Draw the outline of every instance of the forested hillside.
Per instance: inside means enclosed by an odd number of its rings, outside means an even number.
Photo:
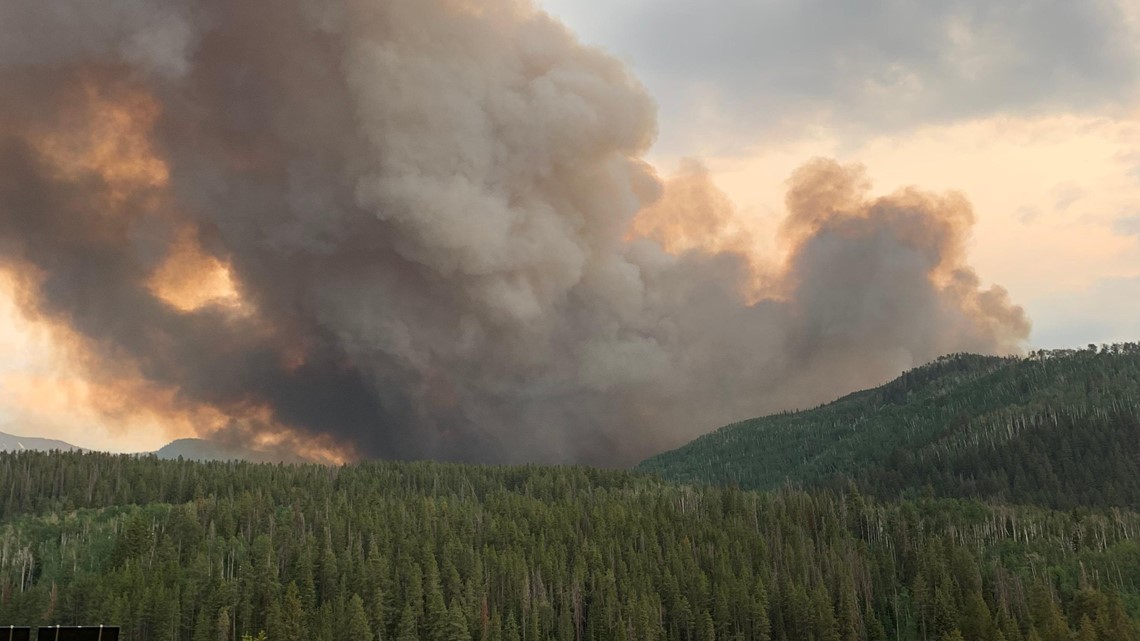
[[[792,641],[913,640],[1137,640],[1133,618],[1140,600],[1140,515],[1126,511],[1061,513],[941,499],[882,504],[853,492],[782,490],[764,493],[670,485],[632,473],[578,468],[499,468],[430,464],[366,464],[342,468],[172,461],[97,454],[0,454],[0,623],[101,623],[122,625],[129,640],[231,641],[264,632],[270,640],[458,641],[787,639]]]
[[[883,498],[929,494],[946,497],[973,497],[1070,509],[1083,506],[1140,506],[1140,344],[1121,344],[1093,349],[1037,352],[1026,358],[1003,358],[968,355],[949,356],[909,372],[882,387],[856,393],[819,408],[755,419],[720,429],[685,446],[644,461],[639,468],[675,481],[732,484],[751,489],[775,488],[786,482],[841,487],[852,479],[863,492]]]

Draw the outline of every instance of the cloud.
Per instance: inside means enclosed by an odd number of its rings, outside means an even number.
[[[1136,236],[1140,237],[1140,215],[1133,215],[1120,218],[1114,222],[1114,230],[1123,235]]]
[[[547,0],[546,7],[585,25],[590,37],[629,58],[663,106],[666,154],[719,133],[722,150],[740,142],[741,132],[753,143],[819,124],[866,132],[898,131],[912,126],[994,115],[1094,109],[1135,99],[1140,61],[1136,27],[1117,0],[1083,2],[1008,0],[953,0],[946,2],[807,0],[801,2],[737,0],[703,2],[629,0],[606,3],[605,20],[585,16],[597,7],[590,3]],[[678,132],[694,124],[704,131],[686,136]]]

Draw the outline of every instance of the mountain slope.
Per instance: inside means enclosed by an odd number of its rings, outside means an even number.
[[[74,451],[83,449],[60,440],[21,436],[0,432],[0,451],[22,451],[26,450],[47,451],[55,450],[68,451]]]
[[[307,461],[301,457],[287,452],[259,450],[207,439],[191,438],[175,439],[154,452],[138,452],[139,455],[153,454],[160,459],[176,459],[181,458],[192,461],[247,461],[257,463],[303,463]],[[86,451],[85,449],[60,440],[35,437],[21,436],[0,432],[0,452],[39,451]]]
[[[746,488],[771,488],[787,482],[821,485],[854,481],[862,490],[886,497],[929,491],[942,496],[964,496],[1034,503],[1067,509],[1079,505],[1140,505],[1140,345],[1128,344],[1097,350],[1038,352],[1027,358],[1004,358],[969,355],[952,355],[911,371],[882,387],[859,392],[812,410],[768,416],[721,428],[680,448],[645,460],[638,468],[674,481],[736,484]]]
[[[212,461],[247,461],[257,463],[301,463],[306,461],[299,456],[253,449],[239,445],[233,445],[213,440],[196,438],[185,438],[172,441],[153,453],[160,459],[182,459],[207,462]]]

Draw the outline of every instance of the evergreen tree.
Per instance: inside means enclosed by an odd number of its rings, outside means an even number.
[[[446,630],[445,641],[471,641],[472,639],[466,618],[457,599],[453,599],[447,617],[447,626]]]
[[[395,641],[419,641],[417,629],[416,618],[411,605],[407,605],[400,617],[396,633]]]
[[[370,622],[364,608],[363,600],[359,595],[354,593],[349,599],[347,609],[347,617],[345,627],[345,638],[355,641],[373,641],[373,636]]]
[[[231,621],[228,607],[224,607],[219,610],[217,618],[216,625],[217,641],[229,641],[231,638]]]

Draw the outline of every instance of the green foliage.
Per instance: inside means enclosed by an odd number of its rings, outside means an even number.
[[[1015,641],[1028,638],[1136,641],[1129,604],[1140,603],[1140,516],[1126,510],[1058,512],[1032,507],[989,506],[971,501],[923,499],[883,503],[854,491],[780,489],[770,492],[670,485],[644,475],[595,469],[378,463],[338,468],[170,461],[99,454],[0,453],[0,622],[122,625],[126,641],[219,641],[264,635],[267,641],[358,639],[409,641],[811,640],[936,639],[983,635]]]
[[[852,482],[862,491],[883,498],[915,498],[927,492],[936,496],[972,498],[1041,505],[1061,509],[1120,506],[1140,509],[1140,344],[1119,344],[1095,350],[1035,352],[1026,358],[953,355],[911,371],[881,387],[856,393],[812,410],[770,416],[724,427],[683,447],[646,460],[638,468],[674,481],[734,485],[747,489],[773,489],[788,483],[844,489]]]

